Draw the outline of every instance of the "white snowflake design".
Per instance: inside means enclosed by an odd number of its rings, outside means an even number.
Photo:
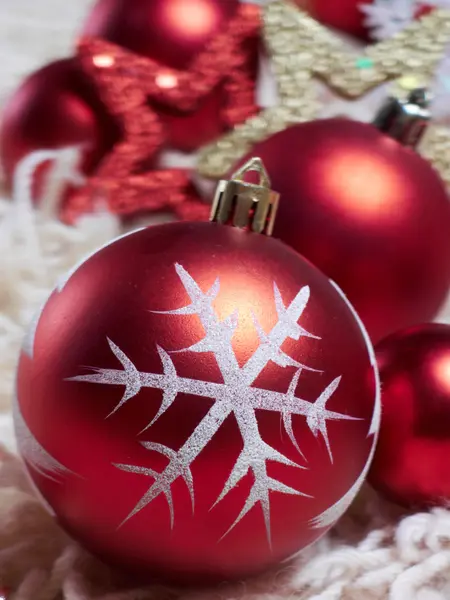
[[[207,414],[178,451],[154,442],[141,442],[144,448],[160,453],[168,459],[168,465],[161,473],[138,465],[115,464],[115,468],[154,479],[149,489],[123,521],[122,526],[161,494],[165,496],[169,507],[171,526],[174,526],[174,508],[171,486],[179,478],[183,479],[189,491],[193,510],[195,501],[194,484],[191,468],[192,464],[216,433],[229,415],[233,414],[238,424],[243,443],[243,448],[214,506],[220,502],[250,471],[253,476],[253,483],[246,501],[239,515],[222,537],[226,536],[255,505],[261,505],[269,546],[271,544],[270,505],[269,492],[311,497],[307,494],[284,484],[268,475],[267,462],[272,461],[296,468],[308,468],[294,462],[266,443],[261,437],[255,411],[259,409],[279,412],[283,420],[285,430],[302,459],[306,460],[295,437],[292,424],[292,415],[302,415],[314,436],[323,438],[331,463],[333,456],[326,423],[330,420],[360,421],[358,418],[328,410],[326,405],[340,385],[341,377],[334,378],[314,402],[303,400],[295,395],[302,370],[316,371],[296,361],[281,349],[287,339],[299,340],[303,337],[319,338],[305,330],[298,322],[308,304],[310,293],[308,285],[302,288],[287,307],[275,282],[274,295],[278,320],[269,333],[265,332],[254,314],[253,319],[261,343],[242,368],[238,363],[232,344],[232,339],[238,324],[237,311],[221,321],[217,315],[213,305],[220,289],[220,280],[216,280],[210,289],[204,292],[193,278],[179,263],[174,268],[191,301],[189,305],[173,310],[155,313],[162,315],[190,315],[198,317],[205,331],[205,337],[190,347],[175,352],[213,353],[224,383],[209,382],[179,376],[169,353],[157,346],[163,369],[163,374],[141,372],[117,345],[108,338],[108,345],[124,369],[107,369],[95,368],[95,373],[73,377],[69,381],[83,382],[126,387],[123,396],[108,418],[145,388],[161,389],[163,393],[161,405],[154,419],[143,431],[151,427],[168,409],[181,392],[215,400]],[[254,382],[270,361],[282,368],[290,367],[297,369],[285,394],[252,386]]]
[[[16,435],[20,452],[24,460],[29,464],[42,476],[52,481],[60,483],[62,478],[67,475],[77,475],[68,469],[47,452],[35,437],[29,428],[22,414],[16,392],[13,398],[13,412]]]
[[[422,8],[450,9],[450,0],[372,0],[373,2],[361,4],[359,8],[365,14],[364,24],[370,31],[370,37],[375,41],[382,41],[391,38],[410,25],[417,18]]]
[[[416,0],[373,0],[370,4],[365,3],[360,5],[361,11],[365,14],[364,25],[370,29],[372,39],[379,41],[391,38],[412,23],[420,5]]]

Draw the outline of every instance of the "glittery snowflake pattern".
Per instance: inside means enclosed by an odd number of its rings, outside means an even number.
[[[323,438],[331,462],[333,458],[327,427],[328,420],[360,420],[354,417],[327,410],[327,404],[340,385],[341,376],[331,381],[314,403],[298,398],[296,392],[302,371],[313,369],[296,361],[280,349],[287,339],[299,340],[303,337],[318,338],[303,328],[298,322],[306,308],[310,297],[310,287],[304,286],[289,305],[285,304],[279,289],[274,282],[274,298],[278,319],[271,331],[267,334],[254,316],[253,320],[260,339],[259,347],[243,366],[239,365],[232,344],[239,317],[237,311],[221,321],[216,314],[213,304],[220,291],[220,282],[218,278],[209,290],[203,291],[187,271],[178,263],[174,267],[191,303],[186,306],[157,314],[170,316],[187,315],[199,318],[205,331],[204,338],[188,348],[176,351],[196,353],[210,352],[214,355],[224,383],[209,382],[179,376],[170,354],[161,347],[157,348],[163,370],[162,374],[139,372],[133,363],[112,340],[108,340],[111,351],[122,365],[122,369],[107,369],[95,368],[95,374],[73,377],[70,381],[125,386],[123,397],[110,414],[114,413],[138,394],[142,388],[160,389],[163,393],[160,407],[154,419],[144,429],[151,427],[167,410],[181,393],[208,398],[215,401],[210,410],[178,451],[153,442],[142,442],[143,448],[163,454],[170,461],[162,473],[137,465],[115,464],[117,468],[133,474],[146,476],[153,480],[148,490],[124,520],[122,525],[138,513],[162,493],[165,497],[169,507],[172,528],[175,520],[175,510],[171,489],[172,484],[179,478],[183,479],[190,493],[193,510],[195,503],[195,484],[191,470],[191,466],[219,429],[229,415],[233,414],[238,424],[243,443],[243,448],[214,506],[220,502],[250,471],[253,476],[253,484],[242,510],[223,536],[227,535],[253,507],[259,504],[262,510],[269,544],[271,544],[270,505],[269,492],[312,497],[301,491],[288,486],[268,475],[267,462],[272,461],[300,469],[306,467],[290,460],[265,442],[259,432],[256,410],[261,409],[280,413],[288,436],[304,461],[306,460],[295,437],[292,425],[292,415],[302,415],[314,436]],[[252,385],[270,361],[281,368],[294,367],[296,371],[286,393],[257,388]]]
[[[38,441],[29,428],[22,414],[16,394],[13,399],[13,412],[16,432],[16,436],[21,454],[26,462],[31,466],[42,476],[56,482],[60,482],[63,477],[70,474],[75,475],[75,474],[50,455]]]

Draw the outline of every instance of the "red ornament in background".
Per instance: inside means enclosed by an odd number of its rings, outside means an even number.
[[[215,223],[175,223],[137,231],[100,250],[61,281],[30,331],[20,358],[15,419],[20,450],[35,483],[67,531],[104,559],[145,577],[170,579],[176,583],[217,581],[248,576],[287,558],[322,535],[347,509],[365,478],[374,450],[380,415],[379,390],[375,359],[370,343],[347,301],[323,274],[280,241]],[[238,196],[240,219],[249,196]]]
[[[385,339],[377,348],[377,356],[383,391],[383,410],[379,440],[369,478],[371,484],[388,499],[408,507],[419,509],[439,505],[447,506],[450,498],[450,325],[428,324],[405,330]]]
[[[285,198],[279,209],[274,234],[307,258],[340,286],[358,311],[373,340],[377,341],[398,329],[432,319],[444,301],[450,284],[450,205],[444,184],[430,165],[416,153],[383,134],[371,125],[333,118],[294,126],[253,147],[252,153],[262,158],[274,187]]]
[[[240,28],[245,29],[245,23],[240,23],[245,12],[258,13],[258,7],[241,5],[238,0],[137,0],[100,0],[94,7],[82,31],[84,37],[101,38],[153,61],[158,71],[156,75],[166,88],[177,88],[174,71],[188,72],[204,51],[229,29],[238,34]],[[157,101],[153,106],[164,126],[166,143],[175,149],[190,152],[213,140],[229,128],[230,124],[224,116],[224,107],[229,101],[229,92],[221,81],[211,89],[205,89],[199,94],[194,106],[187,111],[183,106],[176,106]],[[219,55],[210,60],[208,67],[213,71],[232,72],[235,68],[239,81],[235,85],[239,93],[247,77],[254,84],[257,72],[258,31],[254,30],[243,45],[240,64],[218,66],[215,62],[220,60]],[[219,54],[226,54],[231,40],[227,39]],[[250,112],[255,113],[253,89],[250,104],[254,106]],[[177,94],[183,97],[188,93],[185,89]],[[146,77],[153,78],[156,73],[149,72]]]
[[[323,24],[351,35],[368,40],[368,30],[364,23],[365,16],[360,7],[365,4],[372,4],[372,0],[293,0],[297,5]]]
[[[420,18],[429,14],[435,10],[436,9],[436,5],[432,3],[422,3],[424,4],[420,4],[415,15],[416,19],[420,19]]]
[[[36,150],[78,145],[83,146],[83,160],[82,169],[85,174],[92,172],[106,152],[109,151],[119,136],[118,128],[113,121],[106,113],[99,99],[94,86],[83,72],[75,59],[65,59],[50,64],[35,73],[25,80],[3,109],[0,137],[0,157],[6,175],[7,185],[11,185],[13,175],[18,162],[28,154]]]
[[[174,170],[158,169],[156,161],[163,146],[168,143],[167,132],[160,114],[160,106],[179,115],[195,115],[196,108],[208,95],[220,87],[224,94],[220,115],[223,125],[228,128],[241,122],[255,113],[255,81],[248,69],[249,62],[248,45],[258,34],[260,27],[260,10],[255,5],[241,4],[234,18],[223,32],[214,38],[192,63],[188,71],[169,70],[154,61],[99,39],[95,40],[87,39],[79,45],[79,58],[85,70],[96,84],[108,110],[120,124],[124,133],[123,139],[104,160],[86,187],[72,198],[64,212],[68,221],[90,210],[99,193],[104,194],[111,212],[127,215],[159,205],[161,196],[166,199],[166,206],[182,216],[188,210],[191,218],[190,204],[199,205],[192,197],[192,185],[189,172],[180,170],[174,178]],[[207,215],[208,208],[204,206],[204,211],[198,210],[202,219]]]
[[[87,37],[99,37],[153,60],[172,69],[187,70],[195,59],[216,36],[221,35],[231,19],[235,18],[240,8],[240,0],[155,0],[98,0],[82,28],[81,35]]]
[[[223,2],[219,0],[129,0],[129,2],[101,1],[94,9],[83,31],[84,36],[101,36],[117,44],[90,38],[80,43],[80,59],[92,81],[90,94],[97,110],[72,134],[71,105],[55,110],[60,86],[70,88],[73,105],[83,104],[84,89],[79,90],[76,75],[65,74],[63,82],[55,81],[56,92],[49,85],[38,99],[31,97],[19,113],[15,107],[17,98],[13,97],[10,106],[15,119],[3,132],[3,155],[10,178],[22,154],[58,143],[85,141],[85,137],[102,137],[92,156],[88,158],[85,171],[92,175],[86,188],[70,197],[62,212],[63,219],[70,222],[99,204],[106,204],[112,212],[125,216],[147,211],[170,210],[182,218],[204,218],[209,210],[204,207],[186,169],[159,168],[161,151],[168,148],[193,151],[257,112],[255,92],[258,63],[258,47],[261,24],[259,7],[234,0]],[[18,147],[25,116],[32,131],[41,129],[45,121],[46,129],[57,134],[53,137],[26,135],[27,143]],[[106,132],[107,144],[102,143]],[[32,77],[39,79],[40,72]]]

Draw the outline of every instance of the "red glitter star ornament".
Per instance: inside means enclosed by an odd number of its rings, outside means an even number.
[[[70,199],[64,211],[65,220],[72,221],[81,214],[88,212],[100,201],[106,204],[111,212],[125,216],[144,211],[170,210],[182,218],[202,217],[209,211],[200,202],[187,170],[175,169],[158,170],[158,157],[168,140],[165,124],[158,112],[160,106],[179,115],[193,113],[201,101],[219,85],[223,87],[224,99],[220,114],[225,128],[231,128],[257,113],[258,108],[255,102],[255,54],[253,41],[259,36],[261,25],[260,10],[256,5],[243,3],[223,33],[216,36],[198,56],[187,71],[179,71],[165,67],[152,60],[100,39],[85,39],[80,42],[78,54],[82,67],[93,80],[108,111],[120,125],[123,136],[104,159],[85,187]]]

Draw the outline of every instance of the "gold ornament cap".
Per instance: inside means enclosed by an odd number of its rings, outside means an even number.
[[[270,236],[273,232],[280,194],[272,190],[269,177],[261,159],[254,156],[233,174],[230,180],[221,180],[218,185],[212,207],[210,221],[222,224],[227,224],[240,228]],[[259,176],[259,183],[255,184],[244,181],[246,176],[249,172],[256,172]]]

